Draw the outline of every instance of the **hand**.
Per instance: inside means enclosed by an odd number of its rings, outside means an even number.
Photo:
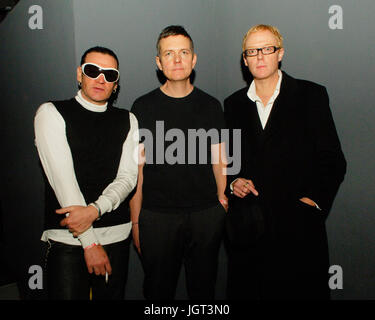
[[[238,197],[243,198],[247,196],[248,194],[252,193],[256,196],[260,195],[259,194],[254,185],[252,181],[247,179],[242,178],[238,178],[233,185],[233,193]]]
[[[298,200],[302,201],[300,202],[304,202],[304,203],[314,207],[316,207],[316,203],[312,200],[310,198],[304,197]]]
[[[140,255],[141,253],[140,245],[139,234],[139,227],[138,223],[134,224],[132,227],[132,229],[133,243],[137,250]]]
[[[98,216],[98,212],[96,208],[90,205],[88,206],[71,206],[63,208],[56,210],[56,214],[64,214],[69,213],[69,216],[63,219],[60,223],[61,226],[66,226],[73,235],[75,237],[81,234],[88,229],[97,218]]]
[[[110,275],[112,272],[111,266],[109,260],[109,259],[104,249],[101,245],[97,245],[90,248],[84,250],[84,256],[88,270],[88,271],[91,275],[94,271],[96,275],[101,275],[105,276],[106,272]]]
[[[219,201],[223,207],[226,212],[228,212],[228,200],[226,196],[224,195],[219,197]]]

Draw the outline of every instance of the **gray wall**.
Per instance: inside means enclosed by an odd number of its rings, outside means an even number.
[[[117,53],[120,61],[122,87],[117,105],[129,110],[135,98],[159,85],[154,59],[156,38],[163,27],[170,24],[183,24],[194,40],[198,56],[195,84],[221,100],[236,90],[246,85],[241,70],[241,44],[243,35],[252,24],[267,23],[277,25],[284,35],[286,51],[282,68],[293,76],[319,82],[327,87],[337,128],[348,163],[348,174],[338,194],[327,223],[331,263],[342,266],[344,274],[344,289],[331,292],[335,299],[374,299],[375,237],[374,202],[371,197],[375,190],[374,163],[375,111],[372,107],[375,93],[370,73],[375,71],[374,35],[375,25],[372,15],[375,10],[375,3],[371,0],[334,0],[329,3],[323,0],[193,0],[189,1],[177,0],[118,0],[104,1],[94,0],[34,1],[24,0],[19,3],[0,25],[2,153],[2,204],[9,262],[19,278],[26,278],[29,265],[43,263],[39,242],[42,225],[42,187],[40,170],[33,142],[32,120],[37,106],[44,101],[69,97],[76,93],[75,70],[84,49],[97,44],[110,47]],[[137,256],[132,249],[127,293],[128,298],[141,299],[142,270]],[[35,3],[43,7],[44,30],[29,30],[28,25],[28,8]],[[343,8],[343,29],[331,30],[327,24],[331,16],[327,10],[336,3]],[[226,263],[225,252],[221,249],[217,297],[224,298]],[[182,273],[177,294],[178,298],[186,298]],[[34,290],[29,296],[39,296]],[[14,249],[23,254],[14,254]]]
[[[62,99],[72,94],[76,85],[70,71],[75,68],[74,45],[74,25],[72,1],[54,1],[52,6],[50,1],[20,1],[0,25],[0,46],[1,68],[0,77],[1,91],[1,176],[2,186],[1,199],[5,237],[5,252],[1,254],[3,261],[20,281],[22,294],[26,297],[43,295],[39,290],[31,292],[24,288],[29,277],[28,271],[30,266],[35,264],[42,265],[40,236],[43,224],[43,188],[37,154],[34,145],[33,119],[37,107],[42,103],[49,100]],[[28,12],[29,7],[34,4],[40,4],[44,10],[44,30],[31,30],[27,24],[31,16]]]

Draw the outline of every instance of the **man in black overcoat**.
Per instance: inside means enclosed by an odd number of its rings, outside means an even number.
[[[266,25],[256,25],[249,30],[243,39],[243,61],[254,79],[249,87],[243,88],[225,99],[224,106],[227,125],[230,129],[241,129],[241,152],[232,148],[229,153],[234,157],[241,154],[241,168],[239,173],[228,177],[229,210],[227,220],[227,231],[229,259],[227,292],[229,299],[329,299],[328,275],[329,263],[325,222],[336,194],[346,172],[346,164],[329,106],[328,94],[325,87],[309,81],[295,79],[279,69],[284,54],[283,39],[277,28]]]

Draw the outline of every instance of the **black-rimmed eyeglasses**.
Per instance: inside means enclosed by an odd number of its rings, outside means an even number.
[[[268,47],[258,48],[246,49],[243,53],[244,56],[249,57],[257,56],[259,53],[259,51],[261,51],[263,55],[267,55],[275,53],[277,50],[281,49],[281,47],[271,46],[266,46]]]

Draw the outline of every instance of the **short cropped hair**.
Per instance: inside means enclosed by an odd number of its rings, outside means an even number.
[[[158,38],[156,46],[158,56],[160,53],[160,42],[161,40],[170,36],[176,36],[180,35],[184,36],[190,40],[191,46],[191,50],[194,51],[194,46],[193,41],[191,37],[188,33],[183,26],[177,25],[172,25],[165,27],[160,34]]]
[[[81,64],[82,66],[85,62],[86,57],[89,53],[94,52],[102,53],[103,54],[107,54],[111,56],[116,60],[117,64],[117,68],[119,68],[119,61],[116,54],[110,49],[103,47],[99,46],[95,46],[95,47],[90,48],[85,51],[81,58]]]
[[[245,43],[247,39],[250,34],[259,31],[263,31],[267,30],[269,31],[276,37],[277,41],[277,46],[281,48],[283,47],[283,37],[277,27],[271,25],[257,24],[259,25],[255,25],[249,29],[243,38],[242,45],[242,50],[243,52],[246,48],[245,47]]]

